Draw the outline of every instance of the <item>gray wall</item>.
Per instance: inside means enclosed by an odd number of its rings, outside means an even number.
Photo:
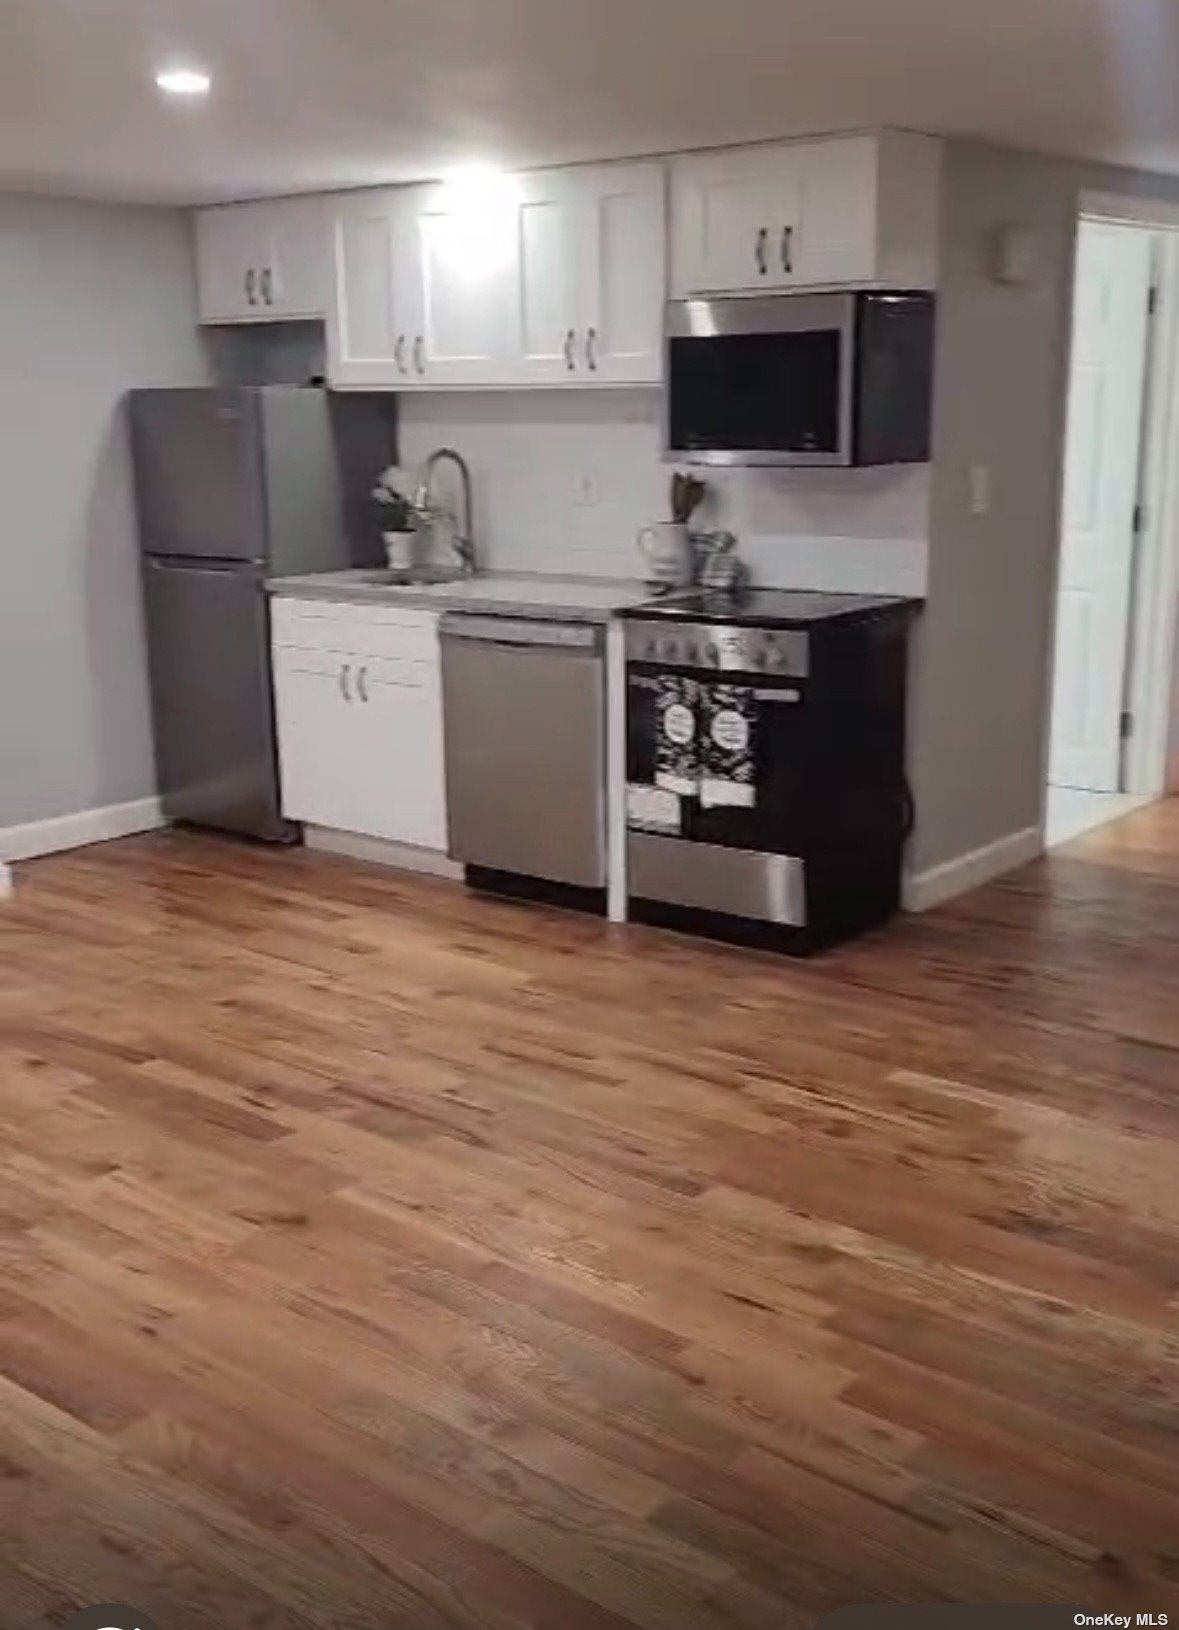
[[[15,196],[0,201],[0,828],[148,796],[154,786],[129,460],[120,399],[129,386],[200,381],[205,373],[196,332],[188,226],[180,214]]]
[[[949,146],[943,185],[942,257],[933,472],[930,499],[929,600],[918,634],[911,708],[911,768],[919,819],[910,863],[917,874],[1038,824],[1041,816],[1058,548],[1058,517],[1076,209],[1081,190],[1176,199],[1179,185],[1172,180],[957,141]],[[990,276],[989,252],[995,230],[1005,226],[1034,227],[1039,239],[1040,275],[1027,287],[1003,287]],[[970,469],[977,463],[992,469],[992,508],[984,518],[970,515]]]

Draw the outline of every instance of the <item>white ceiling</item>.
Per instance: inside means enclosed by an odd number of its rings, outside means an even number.
[[[427,176],[472,161],[522,165],[652,152],[788,134],[890,124],[1100,157],[1179,173],[1179,4],[1174,0],[0,0],[0,186],[187,202]],[[199,63],[214,74],[213,95],[201,105],[166,102],[153,86],[153,71],[165,62]]]

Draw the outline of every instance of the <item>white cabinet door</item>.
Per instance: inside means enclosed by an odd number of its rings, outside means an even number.
[[[473,189],[438,186],[410,189],[404,259],[398,260],[394,276],[420,291],[420,323],[412,336],[410,385],[436,386],[495,386],[511,380],[520,355],[520,317],[518,301],[520,253],[515,202],[506,188],[489,187],[486,198]]]
[[[579,374],[593,382],[620,384],[658,384],[663,377],[663,338],[666,291],[666,179],[662,164],[609,165],[579,175],[581,242],[574,264],[582,270],[582,303],[576,349]]]
[[[771,147],[693,156],[677,162],[673,175],[674,288],[678,296],[779,287],[789,280],[793,252],[792,235],[797,232],[801,207],[801,168],[795,147]]]
[[[353,828],[381,838],[438,851],[445,850],[447,843],[441,690],[436,671],[432,674],[424,663],[411,665],[417,672],[406,672],[408,665],[383,659],[362,660],[357,677],[360,698],[355,717],[362,745],[363,773],[356,778],[362,801],[356,816],[363,824]]]
[[[521,178],[518,204],[520,353],[514,373],[521,384],[580,384],[588,371],[585,350],[585,314],[588,271],[585,264],[586,236],[584,228],[585,192],[570,172],[545,172]]]
[[[201,323],[219,323],[260,320],[262,315],[261,272],[265,259],[265,246],[259,242],[257,217],[251,209],[239,207],[220,207],[197,212],[194,220],[199,310]]]
[[[322,199],[310,198],[218,207],[197,212],[195,225],[200,321],[207,323],[265,322],[319,318],[326,312],[329,294],[328,231]]]
[[[352,830],[356,803],[353,769],[358,758],[352,726],[354,669],[344,654],[310,650],[276,649],[274,662],[276,714],[280,760],[283,814],[289,819],[340,830]]]
[[[1121,718],[1128,653],[1132,579],[1148,348],[1148,297],[1152,273],[1151,236],[1136,229],[1085,222],[1080,228],[1077,250],[1073,347],[1068,404],[1049,783],[1106,793],[1121,790]]]
[[[409,246],[411,230],[404,188],[356,193],[337,200],[332,210],[331,230],[334,288],[328,315],[328,375],[336,387],[404,387],[411,382],[415,339],[420,333],[420,288],[413,279],[414,266]]]
[[[787,241],[789,253],[784,257],[782,239],[777,242],[783,285],[806,286],[868,282],[877,277],[878,162],[879,148],[876,137],[815,142],[798,148],[798,208],[793,231]]]
[[[262,295],[265,312],[270,319],[292,320],[323,319],[330,301],[329,224],[325,200],[319,197],[283,200],[259,207],[264,216],[269,253],[262,281]]]

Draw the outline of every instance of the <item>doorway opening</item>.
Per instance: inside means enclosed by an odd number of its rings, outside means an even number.
[[[1179,575],[1179,247],[1179,208],[1124,200],[1084,199],[1078,225],[1061,515],[1061,530],[1045,810],[1045,843],[1052,848],[1161,797],[1167,788]]]

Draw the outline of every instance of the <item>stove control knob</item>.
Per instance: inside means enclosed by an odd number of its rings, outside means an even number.
[[[672,639],[667,639],[663,645],[663,654],[664,658],[670,661],[676,661],[680,655],[678,642]]]
[[[709,641],[704,650],[704,660],[706,665],[712,667],[719,667],[720,663],[720,651],[715,642]]]

